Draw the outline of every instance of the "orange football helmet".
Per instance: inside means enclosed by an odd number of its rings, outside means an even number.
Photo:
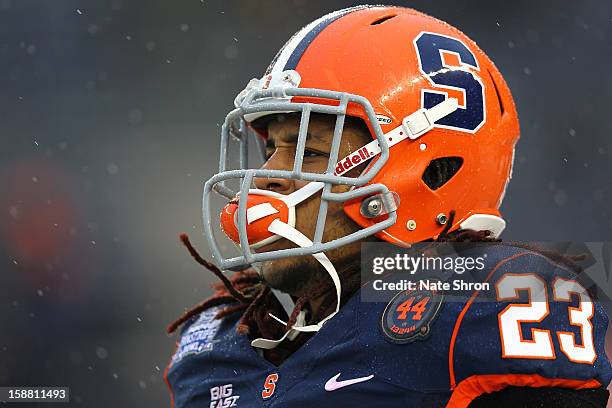
[[[408,140],[393,146],[387,163],[369,183],[382,183],[400,197],[396,224],[376,234],[383,240],[396,243],[421,241],[438,235],[450,210],[456,210],[455,222],[450,231],[460,228],[490,229],[497,235],[503,230],[503,221],[488,216],[500,217],[499,209],[511,171],[514,147],[519,135],[518,119],[511,93],[499,71],[481,49],[463,33],[446,23],[410,9],[395,7],[370,7],[347,13],[323,29],[305,50],[295,68],[301,77],[300,87],[333,90],[361,95],[370,101],[384,133],[390,132],[406,117],[422,108],[429,108],[445,98],[454,96],[459,102],[460,109],[435,123],[433,128],[415,140]],[[461,164],[455,174],[441,186],[428,186],[422,178],[432,161],[447,157],[458,158]],[[346,213],[360,226],[372,225],[375,219],[364,217],[360,210],[360,201],[354,201],[345,205]],[[370,123],[360,106],[352,105],[347,111],[348,115],[360,117]]]
[[[335,270],[324,254],[327,250],[373,235],[392,243],[402,245],[436,238],[445,227],[448,231],[460,229],[489,230],[497,237],[505,227],[499,208],[511,174],[515,144],[519,137],[519,124],[512,96],[501,74],[484,52],[464,34],[448,24],[412,9],[382,6],[358,6],[325,15],[298,31],[279,52],[261,79],[253,79],[235,99],[236,109],[229,113],[222,128],[220,171],[204,185],[204,228],[215,260],[222,269],[238,268],[255,262],[299,255],[314,255],[334,279],[339,300],[340,288]],[[249,169],[249,138],[260,144],[266,133],[249,125],[258,118],[281,112],[301,112],[301,121],[293,170]],[[323,174],[302,172],[302,158],[310,114],[315,112],[336,115],[336,124],[327,171]],[[328,201],[341,201],[348,216],[363,228],[359,231],[329,242],[321,242]],[[372,134],[373,141],[344,158],[338,157],[338,147],[346,115],[363,119]],[[241,247],[242,256],[224,259],[214,235],[211,199],[213,190],[230,200],[221,214],[222,230]],[[314,237],[307,237],[295,228],[295,206],[314,194],[321,193],[321,204]],[[290,178],[308,181],[306,186],[286,196],[268,191],[250,188],[254,177]],[[294,242],[297,248],[255,253],[251,251],[281,237]],[[240,143],[240,169],[228,170],[228,148],[232,139]],[[349,169],[367,161],[367,168],[357,177],[345,176]],[[351,185],[353,189],[344,193],[333,193],[330,188],[336,184]],[[239,191],[232,190],[225,182],[235,178],[241,183]],[[456,212],[452,225],[447,226],[452,209]]]
[[[505,224],[500,217],[499,209],[511,171],[515,144],[519,136],[518,118],[510,91],[498,69],[477,45],[464,34],[446,23],[414,10],[400,7],[359,6],[326,15],[300,30],[279,52],[262,79],[242,93],[242,98],[248,91],[273,89],[275,85],[340,92],[361,96],[369,101],[376,116],[376,124],[371,121],[361,104],[350,102],[345,114],[364,119],[374,136],[377,124],[385,135],[402,125],[403,120],[419,110],[431,108],[448,98],[457,98],[458,106],[455,111],[433,123],[432,127],[417,137],[412,137],[390,147],[388,160],[368,184],[382,184],[399,197],[396,223],[376,233],[379,238],[394,243],[409,243],[437,237],[442,229],[450,211],[454,209],[457,213],[450,231],[461,228],[488,229],[498,236]],[[452,176],[441,185],[428,185],[423,177],[437,160],[449,158],[455,163]],[[345,212],[358,224],[365,227],[375,224],[381,217],[367,217],[362,210],[362,199],[346,201]],[[338,100],[295,95],[286,102],[338,105]],[[247,112],[243,115],[247,122],[279,110]]]

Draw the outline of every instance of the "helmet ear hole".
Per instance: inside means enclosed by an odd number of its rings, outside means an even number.
[[[463,158],[459,157],[441,157],[443,158],[438,158],[431,161],[423,173],[422,178],[423,182],[432,190],[437,190],[449,181],[459,170],[462,166],[463,162]]]

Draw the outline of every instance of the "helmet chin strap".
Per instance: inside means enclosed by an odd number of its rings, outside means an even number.
[[[301,332],[317,332],[326,321],[330,319],[339,311],[341,287],[339,276],[333,264],[324,253],[317,253],[312,255],[325,269],[333,281],[336,291],[337,300],[335,309],[332,313],[316,324],[305,325],[305,312],[301,311],[298,315],[296,322],[281,338],[277,340],[261,338],[253,339],[251,346],[266,349],[273,349],[286,339],[293,340]],[[268,227],[268,231],[277,236],[285,239],[302,248],[312,246],[313,242],[302,233],[295,228],[295,218],[287,223],[275,218]],[[285,197],[274,196],[283,201],[291,209],[321,190],[325,184],[318,182],[312,182]],[[273,214],[276,210],[266,202],[252,207],[247,210],[247,222],[251,223],[257,220]],[[274,294],[278,299],[289,316],[295,305],[291,297],[281,292],[273,290]],[[250,189],[248,194],[268,194],[266,190]],[[286,326],[287,322],[270,313],[271,318]]]
[[[328,320],[338,313],[340,306],[340,298],[341,288],[338,274],[332,263],[324,253],[317,253],[312,255],[324,268],[331,277],[335,287],[337,299],[335,311],[316,324],[308,325],[304,325],[305,321],[305,312],[301,310],[296,322],[280,339],[276,340],[261,338],[254,339],[250,344],[254,347],[269,349],[274,348],[286,338],[292,340],[301,332],[317,332],[323,325]],[[270,224],[269,231],[282,237],[292,242],[301,247],[306,247],[310,246],[314,243],[303,234],[293,227],[277,219]],[[270,316],[280,323],[286,326],[287,322],[270,313]]]

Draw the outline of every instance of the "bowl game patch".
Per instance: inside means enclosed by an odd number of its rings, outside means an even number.
[[[221,323],[222,319],[216,319],[214,318],[218,311],[218,308],[214,307],[204,311],[199,315],[198,319],[183,332],[181,336],[175,353],[172,359],[172,364],[176,363],[186,356],[212,350],[215,336]]]
[[[395,343],[403,344],[426,338],[430,330],[430,326],[434,321],[443,302],[444,297],[443,293],[433,289],[425,289],[423,290],[408,290],[402,291],[395,295],[387,305],[384,310],[381,317],[381,328],[386,340]]]

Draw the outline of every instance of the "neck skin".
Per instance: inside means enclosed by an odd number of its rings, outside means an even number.
[[[310,324],[314,324],[325,318],[334,311],[337,303],[336,292],[333,283],[325,293],[308,301],[307,307],[310,312]],[[356,293],[360,286],[360,266],[352,264],[337,272],[341,282],[341,293],[340,306],[342,307],[354,293]],[[314,316],[317,316],[317,321],[312,320]],[[321,310],[322,307],[328,310]]]
[[[306,309],[310,311],[309,324],[316,324],[331,314],[335,310],[337,300],[335,287],[328,276],[325,282],[320,284],[326,286],[327,290],[320,295],[309,300],[306,304]],[[358,291],[361,284],[360,266],[352,264],[347,266],[342,270],[338,271],[338,275],[341,283],[340,308]]]
[[[319,322],[330,314],[335,310],[337,300],[334,286],[329,277],[324,282],[313,282],[313,285],[326,285],[329,289],[321,295],[309,300],[304,306],[305,309],[309,310],[310,314],[307,324],[315,324]],[[292,341],[286,340],[273,349],[267,350],[263,350],[263,355],[266,360],[278,366],[297,350],[316,333],[301,333]],[[360,263],[351,262],[338,272],[341,283],[341,308],[350,298],[360,287]],[[291,294],[295,301],[299,294]]]

